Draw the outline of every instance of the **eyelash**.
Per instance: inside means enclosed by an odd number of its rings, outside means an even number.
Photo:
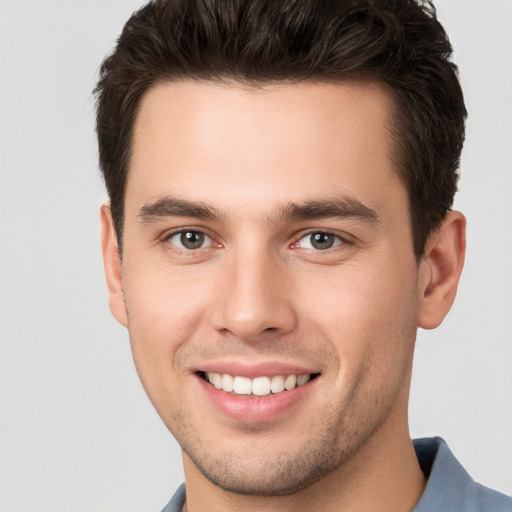
[[[291,245],[291,249],[292,248],[302,249],[299,245],[302,240],[306,239],[315,235],[321,235],[333,237],[336,239],[333,246],[324,249],[306,248],[302,248],[318,256],[327,255],[331,253],[340,246],[349,245],[352,243],[348,240],[348,236],[346,237],[334,232],[327,229],[317,229],[315,230],[311,230],[305,233],[302,233],[300,237],[298,237],[296,242]]]
[[[213,237],[212,237],[202,229],[188,228],[181,228],[181,229],[167,233],[164,237],[164,242],[166,242],[169,249],[176,253],[180,255],[188,255],[193,256],[197,251],[207,249],[215,246],[219,247],[222,245],[215,241]],[[172,238],[178,235],[183,235],[187,233],[192,233],[202,235],[211,242],[205,247],[200,247],[193,249],[179,246],[172,242],[171,243]]]
[[[221,244],[215,241],[215,239],[203,230],[191,228],[181,228],[181,229],[167,233],[164,238],[170,249],[176,253],[193,256],[197,251],[215,247],[221,247]],[[351,245],[351,243],[347,238],[329,230],[322,230],[318,229],[302,233],[289,247],[293,249],[304,249],[316,255],[328,254],[340,246]],[[187,233],[193,233],[203,236],[211,242],[208,245],[195,248],[185,248],[180,247],[175,243],[171,242],[172,238],[178,235],[183,235]],[[332,246],[324,249],[320,249],[312,247],[308,248],[300,247],[301,241],[314,235],[322,235],[335,238]]]

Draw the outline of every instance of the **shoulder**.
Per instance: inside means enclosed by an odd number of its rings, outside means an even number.
[[[161,512],[181,512],[185,499],[186,494],[185,490],[185,486],[183,483],[177,490],[171,500],[164,508]]]
[[[439,438],[426,438],[413,441],[420,466],[428,479],[426,488],[414,512],[429,512],[442,510],[448,512],[454,511],[477,512],[512,512],[512,498],[484,486],[474,481],[454,456],[443,439]]]

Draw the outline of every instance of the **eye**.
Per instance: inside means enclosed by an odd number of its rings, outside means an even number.
[[[331,248],[341,244],[343,241],[340,236],[335,235],[331,233],[319,231],[317,232],[310,233],[300,239],[297,244],[298,247],[308,249],[317,250],[321,251],[331,249]]]
[[[200,231],[190,230],[182,230],[184,231],[177,232],[169,236],[168,241],[172,244],[181,249],[190,250],[194,250],[199,249],[212,244],[212,240],[209,236],[204,233]]]

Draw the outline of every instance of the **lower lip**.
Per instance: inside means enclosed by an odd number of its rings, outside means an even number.
[[[217,409],[224,415],[236,421],[247,423],[262,423],[270,421],[277,418],[293,409],[297,404],[312,389],[319,377],[309,381],[305,384],[296,388],[278,393],[259,397],[251,395],[238,395],[220,390],[208,383],[201,377],[197,376],[200,386]]]

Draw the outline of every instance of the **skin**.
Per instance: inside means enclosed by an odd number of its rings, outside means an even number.
[[[433,328],[440,324],[453,302],[464,257],[464,216],[450,211],[440,229],[429,238],[422,261],[414,257],[406,190],[393,167],[389,121],[393,106],[387,93],[377,85],[279,84],[256,89],[207,83],[180,82],[155,85],[144,97],[135,124],[132,159],[126,190],[122,263],[108,204],[102,208],[103,249],[111,309],[117,320],[128,328],[136,367],[146,391],[158,413],[182,446],[189,511],[254,510],[413,511],[426,482],[417,462],[408,431],[407,408],[416,327]],[[259,365],[263,376],[267,365],[291,364],[319,375],[302,389],[300,397],[281,413],[261,420],[257,412],[244,421],[225,414],[210,400],[197,371],[212,365]],[[287,216],[291,203],[299,208],[313,202],[341,205],[344,215],[315,214],[302,208],[302,216]],[[188,230],[207,234],[204,244],[195,250],[180,246],[180,231]],[[331,233],[334,246],[321,250],[311,244],[311,233]],[[215,217],[204,218],[197,205],[215,210]],[[176,199],[187,205],[186,215],[176,213]]]

